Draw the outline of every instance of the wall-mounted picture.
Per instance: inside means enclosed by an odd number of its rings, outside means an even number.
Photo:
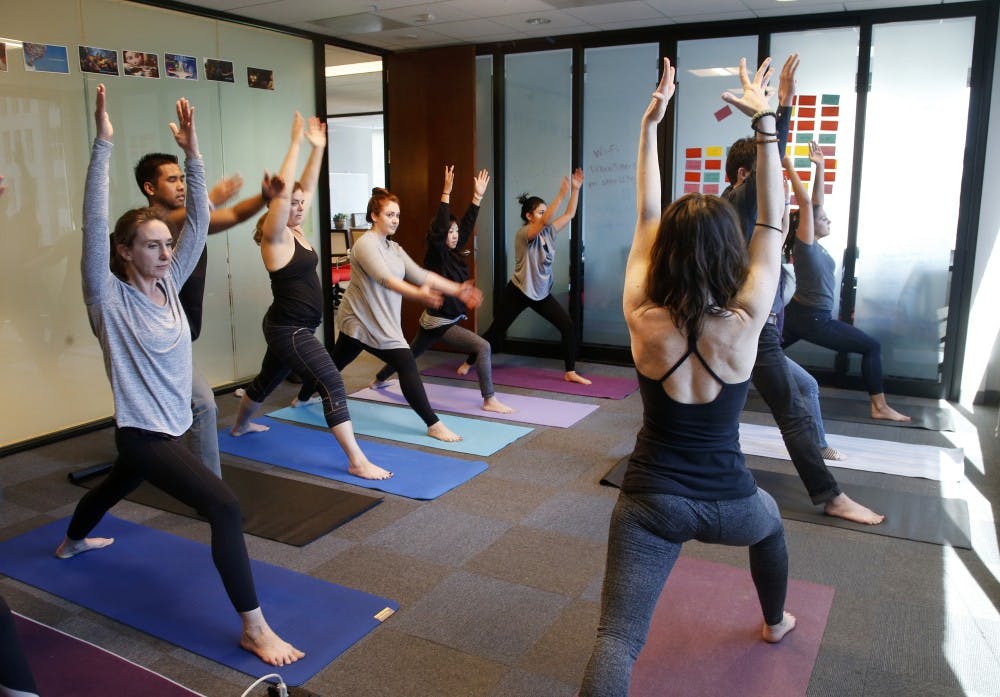
[[[86,46],[78,46],[81,71],[87,73],[93,73],[105,75],[119,75],[118,58],[117,50],[112,50]]]
[[[68,52],[66,46],[40,44],[24,42],[22,47],[24,58],[25,70],[31,72],[41,72],[65,74],[69,74]]]
[[[165,67],[167,77],[181,79],[198,80],[198,67],[196,58],[179,54],[165,53]]]
[[[7,67],[6,44],[0,41],[0,72],[7,72]]]
[[[252,88],[270,90],[274,90],[274,75],[273,70],[268,69],[248,67],[247,72],[248,86]]]
[[[151,53],[129,50],[122,50],[123,66],[123,71],[126,76],[142,77],[147,78],[160,78],[159,57],[157,53]]]
[[[235,82],[233,63],[225,60],[205,58],[205,77],[207,80],[231,83]]]

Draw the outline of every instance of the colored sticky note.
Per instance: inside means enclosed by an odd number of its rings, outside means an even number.
[[[702,154],[701,148],[685,148],[685,158],[701,158]]]
[[[704,187],[704,193],[709,194],[718,195],[719,191],[719,186],[714,184],[712,185],[708,185]]]
[[[723,146],[712,146],[705,148],[705,157],[721,157],[723,154]]]
[[[827,134],[820,134],[817,141],[821,144],[836,144],[836,133],[829,133]]]
[[[685,167],[686,170],[701,170],[701,159],[690,159],[686,160]]]
[[[795,134],[795,143],[808,143],[812,141],[813,132],[800,132]]]
[[[839,117],[839,106],[824,106],[821,110],[821,115],[824,117]]]
[[[683,189],[684,193],[700,192],[699,185],[695,183],[686,183]]]
[[[815,107],[807,107],[799,106],[796,111],[796,116],[801,119],[802,118],[815,118],[816,114],[816,111]]]
[[[722,162],[721,160],[705,160],[705,170],[720,170]]]
[[[793,154],[796,156],[802,156],[809,157],[809,149],[808,145],[797,145],[794,147]]]
[[[811,166],[811,162],[808,157],[803,158],[795,158],[793,164],[796,169],[803,168],[808,168]]]
[[[812,177],[812,173],[811,169],[805,169],[798,172],[799,176],[801,180],[806,182],[810,181]]]
[[[700,172],[685,172],[684,181],[687,182],[700,182]]]
[[[824,186],[824,190],[826,194],[832,194],[833,192],[833,185],[831,184],[827,184]]]
[[[703,181],[707,183],[718,183],[720,180],[720,172],[706,172],[703,176]]]
[[[833,131],[837,130],[838,126],[838,121],[834,120],[821,120],[820,130],[825,131]]]
[[[811,131],[815,130],[815,120],[801,120],[797,122],[797,131]]]
[[[805,105],[810,106],[816,106],[816,95],[798,95],[797,100],[797,104],[801,106]]]
[[[836,153],[836,146],[824,145],[820,147],[825,157],[833,157]]]
[[[823,94],[821,102],[824,105],[839,105],[840,96],[833,94]]]
[[[732,114],[732,108],[728,104],[713,113],[717,121],[721,121],[726,118]]]
[[[834,182],[836,177],[836,171],[824,171],[824,182]]]
[[[832,170],[836,169],[837,161],[836,159],[831,159],[827,158],[824,162],[826,170]]]

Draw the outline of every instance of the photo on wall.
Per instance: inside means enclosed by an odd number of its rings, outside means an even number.
[[[198,66],[196,58],[179,54],[165,53],[165,68],[167,77],[179,79],[198,80]]]
[[[158,54],[131,50],[122,50],[122,64],[124,75],[129,76],[149,78],[160,78],[159,58]]]
[[[274,75],[273,70],[261,68],[247,67],[247,73],[248,85],[250,88],[270,90],[274,90]]]
[[[24,42],[22,47],[23,51],[25,70],[29,72],[40,72],[64,74],[69,74],[68,50],[65,46],[41,44]]]
[[[105,49],[80,45],[78,48],[79,52],[80,68],[82,72],[88,73],[119,76],[118,55],[116,50]]]
[[[204,59],[205,71],[205,77],[207,80],[231,83],[235,83],[233,62],[224,60],[208,58]]]
[[[6,45],[4,42],[0,42],[0,72],[7,72],[7,66]]]

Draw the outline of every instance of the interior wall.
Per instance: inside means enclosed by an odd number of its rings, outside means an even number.
[[[0,170],[9,189],[0,203],[0,377],[6,389],[0,408],[0,447],[111,416],[113,407],[100,349],[87,321],[80,288],[80,230],[84,179],[93,133],[94,88],[100,81],[108,86],[109,112],[115,128],[110,205],[111,222],[127,209],[146,204],[131,175],[135,162],[146,152],[180,153],[166,124],[176,118],[174,103],[184,95],[196,106],[196,122],[210,184],[227,174],[241,172],[246,180],[240,199],[256,192],[264,169],[277,170],[287,149],[293,111],[310,114],[315,105],[312,41],[142,5],[103,0],[39,0],[29,3],[4,2],[1,35],[7,39],[67,47],[69,74],[26,72],[21,49],[7,45],[8,70],[0,73]],[[253,220],[210,238],[203,334],[195,345],[195,363],[215,386],[254,375],[265,350],[259,322],[271,300],[268,279],[252,236]],[[159,54],[161,79],[80,73],[77,45],[123,50],[138,50]],[[165,51],[197,57],[201,71],[203,58],[219,58],[234,62],[234,84],[165,78]],[[248,88],[247,66],[272,69],[275,77],[274,91]],[[318,219],[314,210],[307,232],[318,246]]]

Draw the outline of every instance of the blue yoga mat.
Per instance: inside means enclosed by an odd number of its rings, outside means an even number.
[[[235,439],[225,428],[219,432],[219,451],[350,484],[416,499],[433,499],[476,476],[487,469],[486,462],[464,460],[371,441],[362,441],[361,446],[370,461],[393,472],[393,476],[385,480],[367,480],[349,474],[347,458],[331,434],[327,431],[293,425],[265,417],[259,421],[271,427],[267,432],[249,433]]]
[[[259,599],[267,621],[277,634],[305,652],[305,657],[291,665],[274,668],[238,646],[242,627],[212,562],[209,546],[106,515],[92,535],[116,538],[111,546],[61,561],[52,554],[65,533],[68,519],[52,522],[0,544],[0,572],[253,677],[277,671],[288,685],[301,685],[382,622],[378,620],[398,609],[398,603],[259,561],[251,561]]]
[[[427,426],[411,408],[348,399],[349,410],[354,429],[357,434],[478,456],[490,456],[533,430],[527,427],[448,415],[441,419],[453,431],[464,438],[460,441],[449,444],[426,435]],[[270,417],[326,428],[322,404],[316,403],[301,407],[288,407],[269,413]]]

